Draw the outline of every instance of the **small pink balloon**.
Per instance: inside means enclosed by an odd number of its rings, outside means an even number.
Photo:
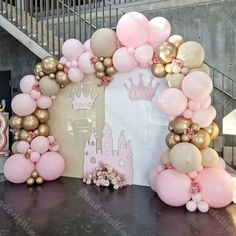
[[[25,154],[28,150],[30,148],[30,144],[28,142],[24,141],[19,141],[17,144],[17,151],[20,153]]]
[[[129,47],[137,47],[147,42],[148,38],[150,32],[148,19],[141,13],[137,12],[129,12],[122,16],[118,22],[116,29],[118,39],[124,46]]]
[[[166,18],[162,17],[156,17],[152,19],[151,19],[149,23],[150,33],[148,40],[149,43],[155,48],[164,42],[169,38],[171,31],[171,26],[169,22]]]
[[[30,155],[30,160],[33,162],[38,162],[40,159],[40,154],[37,152],[32,152]]]
[[[122,48],[117,49],[113,55],[113,64],[117,71],[122,72],[129,72],[136,68],[137,67],[137,63],[135,59],[134,54],[128,52],[128,50],[126,47],[122,47]]]
[[[47,152],[43,154],[40,159],[36,164],[36,169],[39,173],[42,178],[46,180],[52,180],[56,179],[61,176],[64,171],[65,165],[64,159],[63,158],[59,153],[55,152]]]
[[[209,205],[204,201],[200,201],[202,202],[199,202],[197,206],[199,211],[203,213],[209,212],[208,211],[209,209]]]
[[[226,164],[223,158],[220,157],[218,160],[218,162],[216,166],[217,167],[225,170],[226,168]]]
[[[29,94],[22,93],[17,95],[12,99],[11,106],[14,113],[20,116],[26,116],[31,114],[35,111],[36,107],[36,103],[31,97]]]
[[[77,67],[78,66],[78,62],[75,60],[74,59],[71,63],[72,67]]]
[[[217,208],[225,207],[231,203],[233,199],[233,195],[235,188],[233,180],[229,173],[222,169],[218,168],[205,168],[204,170],[200,172],[194,182],[198,183],[201,189],[201,194],[204,201],[209,204],[210,207]]]
[[[35,77],[34,75],[27,75],[23,77],[20,82],[20,88],[23,93],[31,94],[29,93],[32,91],[33,87],[34,86],[36,82]]]
[[[199,101],[207,97],[211,93],[213,88],[213,84],[211,79],[208,74],[205,73],[201,71],[194,71],[187,74],[183,80],[182,85],[182,87],[183,93],[188,97],[193,100]]]
[[[140,63],[137,65],[141,68],[147,68],[151,66],[147,63]]]
[[[195,212],[197,208],[197,203],[193,201],[188,201],[186,204],[186,209],[190,212]]]
[[[197,171],[193,171],[195,172],[188,173],[188,176],[192,179],[196,178],[197,174],[198,174]]]
[[[89,54],[93,55],[90,45],[90,39],[86,40],[88,41],[84,41],[86,42],[83,44],[85,51],[91,53]]]
[[[95,73],[95,69],[93,63],[91,61],[92,56],[93,56],[92,54],[88,52],[84,52],[79,58],[78,63],[79,68],[83,73],[87,74],[91,74]]]
[[[68,60],[64,57],[63,57],[59,60],[59,64],[60,63],[65,65],[66,64]]]
[[[156,192],[156,183],[157,175],[159,174],[157,168],[156,168],[152,170],[149,175],[149,183],[152,190]]]
[[[193,111],[189,109],[186,109],[183,113],[183,117],[187,119],[191,119],[193,115]]]
[[[143,64],[144,63],[150,65],[148,64],[151,59],[152,59],[154,51],[152,47],[148,44],[144,44],[140,46],[135,49],[135,57],[136,61]]]
[[[41,136],[37,136],[39,137],[34,138],[31,143],[31,148],[34,149],[32,150],[41,154],[46,153],[49,149],[49,141],[47,137]]]
[[[32,172],[34,169],[34,164],[22,154],[14,154],[7,159],[4,165],[3,170],[5,176],[10,182],[15,183],[23,183],[30,177]]]
[[[174,88],[170,88],[165,90],[159,95],[158,100],[158,106],[162,112],[168,116],[174,116],[174,117],[182,114],[185,110],[186,109],[188,100],[181,90]]]
[[[36,90],[32,90],[30,93],[30,96],[35,100],[36,100],[41,96],[41,92]]]
[[[81,42],[76,39],[67,39],[62,46],[62,52],[65,58],[72,61],[73,60],[77,60],[82,53],[84,52],[84,48]]]
[[[81,81],[84,77],[84,74],[83,73],[80,69],[73,67],[69,69],[68,74],[69,79],[73,82],[77,83]]]
[[[188,103],[188,108],[193,111],[194,111],[198,110],[201,106],[201,105],[199,101],[190,100]]]
[[[212,101],[211,96],[208,96],[203,99],[199,101],[201,106],[201,107],[206,108],[208,108],[210,106],[211,102]]]
[[[42,109],[46,109],[50,107],[52,105],[52,101],[51,97],[45,95],[41,95],[37,100],[36,103],[37,101],[37,106]]]
[[[191,179],[185,174],[176,171],[176,170],[172,169],[168,169],[162,172],[157,176],[156,189],[157,192],[162,201],[171,206],[181,206],[186,204],[191,198],[190,190],[191,188]]]
[[[66,63],[66,67],[71,68],[72,66],[72,65],[71,61],[67,61]]]

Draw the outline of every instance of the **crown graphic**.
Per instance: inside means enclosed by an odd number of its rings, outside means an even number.
[[[72,106],[74,110],[79,110],[83,109],[87,110],[91,110],[94,105],[97,94],[96,94],[94,98],[92,98],[92,94],[93,90],[94,89],[90,88],[89,93],[86,97],[84,93],[84,88],[82,84],[81,86],[81,92],[80,96],[77,96],[75,89],[72,90],[72,93],[70,97],[71,98]]]
[[[159,82],[155,84],[154,88],[152,85],[153,80],[155,80],[153,76],[151,76],[148,85],[145,86],[143,82],[143,73],[140,73],[139,76],[139,81],[137,87],[133,82],[133,78],[131,77],[130,76],[129,80],[131,84],[129,87],[127,84],[124,84],[124,85],[129,93],[129,97],[131,101],[142,100],[144,100],[151,101],[157,88],[160,84]]]

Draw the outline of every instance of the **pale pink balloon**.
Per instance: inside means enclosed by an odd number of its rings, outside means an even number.
[[[51,97],[45,95],[41,95],[37,100],[37,106],[42,109],[46,109],[48,108],[52,105],[52,101]]]
[[[128,49],[124,47],[122,47],[115,51],[115,52],[113,55],[113,64],[117,71],[122,72],[129,72],[136,68],[137,67],[137,63],[135,59],[134,54],[128,52]]]
[[[204,128],[210,125],[214,119],[216,114],[214,111],[215,111],[213,107],[212,109],[211,106],[208,108],[200,108],[199,110],[195,111],[192,117],[192,121],[195,123],[199,124],[202,127],[200,128]]]
[[[3,169],[5,177],[11,182],[14,183],[23,183],[30,177],[32,172],[34,169],[35,168],[33,163],[22,154],[15,154],[11,156],[6,160],[6,161]]]
[[[187,119],[191,119],[193,115],[193,111],[189,109],[186,109],[183,113],[183,117]]]
[[[77,60],[73,60],[71,63],[72,68],[73,67],[77,67],[78,65],[78,64]]]
[[[176,170],[172,169],[168,169],[160,173],[157,177],[156,190],[158,194],[162,201],[171,206],[181,206],[186,204],[191,198],[190,190],[191,188],[191,179],[185,174],[176,171]]]
[[[36,107],[36,103],[31,97],[29,94],[22,93],[17,95],[12,99],[11,106],[14,113],[20,116],[26,116],[31,114],[35,111]]]
[[[159,173],[157,169],[158,168],[156,168],[152,170],[149,175],[149,184],[152,190],[156,192],[156,183],[157,177]]]
[[[197,206],[199,211],[203,213],[204,213],[208,212],[209,208],[208,202],[207,204],[205,201],[200,201],[202,202],[199,202]]]
[[[40,157],[40,153],[36,152],[32,152],[30,155],[30,160],[33,162],[38,162],[39,161],[41,156]]]
[[[69,69],[68,74],[69,79],[73,82],[77,83],[81,81],[84,77],[84,75],[82,71],[80,69],[72,67],[72,68]]]
[[[36,169],[39,173],[42,178],[46,180],[52,180],[56,179],[61,176],[64,171],[65,165],[64,159],[63,158],[59,153],[55,152],[46,152],[46,153],[42,155],[40,159],[36,164]]]
[[[32,91],[33,87],[37,82],[35,79],[35,76],[33,75],[27,75],[23,77],[20,82],[20,88],[23,93],[31,94],[29,93]]]
[[[201,105],[199,101],[190,100],[188,103],[188,108],[193,111],[194,111],[198,110],[201,106]]]
[[[206,108],[208,108],[210,106],[211,102],[212,101],[211,96],[208,96],[203,99],[199,101],[201,106],[201,107]]]
[[[72,66],[72,65],[71,61],[67,61],[66,63],[66,67],[69,68],[73,67]]]
[[[216,110],[214,106],[210,105],[208,108],[208,109],[210,112],[212,119],[213,121],[215,119],[217,114]]]
[[[148,19],[141,13],[137,12],[129,12],[122,16],[118,22],[116,30],[118,39],[124,46],[129,47],[137,47],[147,42],[148,38],[150,32]]]
[[[17,143],[17,147],[16,147],[18,152],[24,154],[27,152],[30,147],[30,144],[28,142],[24,141],[20,141]]]
[[[46,153],[49,149],[49,141],[47,137],[43,136],[39,136],[35,138],[34,138],[31,143],[31,148],[34,149],[32,150],[41,154]]]
[[[158,106],[162,112],[168,116],[177,116],[182,114],[185,110],[187,106],[188,100],[181,90],[174,88],[168,88],[161,93],[158,98]]]
[[[188,97],[193,100],[199,101],[207,97],[211,93],[213,88],[213,84],[211,79],[208,74],[205,73],[201,71],[193,71],[184,77],[182,84],[182,89],[184,94]]]
[[[192,171],[194,172],[188,173],[188,176],[192,179],[196,178],[197,174],[198,174],[197,171]]]
[[[64,57],[63,57],[59,60],[59,64],[60,63],[65,65],[66,64],[68,60]]]
[[[36,90],[32,90],[30,93],[30,96],[35,100],[36,100],[41,96],[41,92]]]
[[[218,168],[205,168],[204,170],[200,172],[194,182],[198,183],[201,189],[201,194],[204,201],[209,204],[210,207],[217,208],[225,207],[231,203],[233,199],[233,195],[235,188],[233,180],[229,173],[222,169]]]
[[[86,42],[83,44],[85,51],[91,53],[89,54],[93,55],[90,45],[90,39],[86,40],[88,41],[84,41]]]
[[[82,44],[79,40],[75,39],[67,39],[62,46],[62,52],[65,58],[72,61],[73,60],[77,60],[82,53],[84,52],[84,48]]]
[[[190,212],[195,212],[197,208],[197,203],[193,201],[188,201],[186,204],[186,209]]]
[[[171,26],[169,22],[166,18],[162,17],[156,17],[152,19],[151,19],[149,23],[150,33],[148,40],[149,43],[155,48],[164,42],[169,38],[171,31]]]
[[[218,168],[220,168],[225,170],[226,168],[226,164],[223,158],[220,157],[218,160],[218,162],[216,166]]]
[[[93,55],[91,53],[87,52],[83,53],[79,58],[78,63],[79,68],[83,73],[87,74],[91,74],[95,72],[95,69],[93,63],[92,64],[91,59]]]
[[[145,44],[140,46],[135,49],[135,55],[134,53],[136,61],[143,64],[147,64],[149,67],[149,61],[152,59],[154,51],[152,47],[148,44]]]

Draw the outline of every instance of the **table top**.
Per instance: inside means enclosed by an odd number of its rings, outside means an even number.
[[[166,206],[149,187],[135,186],[127,186],[119,191],[115,190],[83,184],[81,179],[63,177],[55,181],[45,183],[41,186],[28,187],[24,184],[16,185],[6,182],[0,183],[0,236],[29,235],[70,235],[87,235],[100,236],[107,235],[112,236],[116,235],[127,236],[155,236],[159,235],[172,236],[183,236],[198,235],[202,236],[211,235],[218,236],[216,235],[226,236],[235,235],[236,229],[236,205],[231,205],[224,209],[213,209],[206,213],[191,213],[186,211],[184,206],[178,208]]]

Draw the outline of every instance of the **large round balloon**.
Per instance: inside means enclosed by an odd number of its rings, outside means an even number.
[[[201,153],[197,147],[190,143],[186,142],[182,142],[177,144],[171,149],[170,154],[170,161],[173,166],[177,171],[185,173],[190,173],[197,170],[201,165],[202,163],[202,158]]]
[[[62,46],[62,52],[65,58],[69,60],[77,60],[82,53],[84,52],[84,48],[82,44],[79,40],[75,39],[67,39]]]
[[[6,160],[6,161],[3,169],[5,177],[11,182],[14,183],[23,183],[30,177],[32,172],[34,169],[34,164],[29,160],[22,154],[15,154],[11,156]]]
[[[208,203],[210,207],[217,208],[225,207],[226,206],[231,203],[233,199],[233,195],[235,188],[235,186],[232,178],[229,173],[222,169],[218,168],[206,168],[198,174],[197,178],[193,181],[199,184],[201,189],[201,194],[203,198],[204,201]]]
[[[12,100],[11,105],[13,112],[20,116],[26,116],[31,114],[35,111],[36,107],[36,102],[32,99],[30,95],[23,93],[16,95]]]
[[[189,73],[184,79],[182,83],[182,89],[184,94],[191,99],[196,100],[201,100],[207,97],[212,92],[213,88],[213,84],[211,79],[206,73],[199,71],[196,71]]]
[[[20,82],[20,88],[23,93],[25,93],[30,94],[30,93],[32,90],[34,85],[37,84],[37,80],[36,82],[35,77],[34,75],[27,75],[23,77]]]
[[[63,172],[65,167],[65,163],[63,158],[59,153],[55,152],[47,152],[42,155],[40,160],[36,164],[36,169],[39,173],[42,178],[46,180],[52,180],[56,179],[61,176]]]
[[[118,22],[116,30],[118,39],[119,39],[122,44],[127,47],[137,47],[147,42],[150,32],[148,19],[141,13],[137,12],[130,12],[122,16]]]
[[[190,199],[191,197],[190,191],[191,187],[191,179],[185,174],[179,172],[173,169],[169,169],[160,173],[157,177],[156,186],[156,190],[158,194],[162,201],[171,206],[175,206],[176,207],[185,205]]]
[[[37,100],[37,106],[42,109],[46,109],[48,108],[52,105],[52,101],[51,97],[45,95],[41,95]]]
[[[92,36],[90,42],[90,46],[93,53],[95,55],[98,57],[111,57],[117,48],[117,39],[115,31],[112,30],[108,28],[101,28],[103,29],[98,29]]]
[[[78,61],[79,68],[83,73],[87,74],[91,74],[95,72],[94,66],[91,61],[92,55],[92,54],[88,52],[84,52],[86,53],[83,53],[80,57]]]
[[[205,53],[204,49],[200,43],[193,41],[189,41],[184,43],[178,49],[177,59],[181,59],[184,63],[184,66],[187,67],[193,68],[195,67],[199,67],[203,62],[205,57]]]

